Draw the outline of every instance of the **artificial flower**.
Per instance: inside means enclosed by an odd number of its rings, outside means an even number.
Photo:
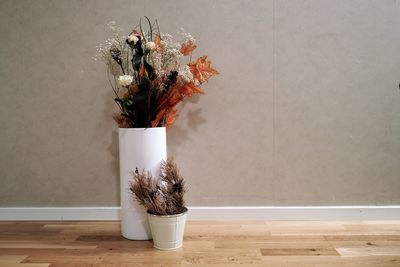
[[[122,75],[118,77],[118,81],[121,86],[127,87],[131,84],[133,80],[133,76],[127,75]]]
[[[127,43],[134,44],[135,44],[139,41],[139,37],[135,36],[137,35],[132,34],[128,36],[127,39]]]
[[[148,43],[147,41],[145,48],[146,46],[146,50],[151,51],[155,49],[156,47],[156,43],[151,41],[149,41]]]

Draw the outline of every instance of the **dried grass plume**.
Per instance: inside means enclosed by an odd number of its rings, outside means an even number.
[[[133,173],[134,179],[131,183],[130,189],[136,200],[152,214],[157,215],[172,215],[181,213],[186,210],[185,206],[184,197],[186,190],[184,178],[180,174],[176,163],[173,158],[169,158],[168,160],[161,163],[160,170],[160,176],[158,180],[155,180],[149,172],[144,171],[140,172],[137,170]]]

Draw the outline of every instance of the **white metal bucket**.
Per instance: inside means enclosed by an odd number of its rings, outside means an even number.
[[[166,131],[165,127],[158,127],[156,128],[119,128],[120,184],[121,210],[120,209],[121,223],[121,228],[122,236],[128,239],[139,240],[147,240],[151,239],[151,234],[146,214],[146,210],[135,201],[129,189],[130,183],[133,179],[132,173],[137,167],[139,171],[151,171],[154,178],[158,178],[160,171],[160,165],[162,160],[166,160],[167,156],[166,139]]]
[[[161,250],[171,250],[179,248],[182,246],[187,213],[187,209],[183,213],[175,215],[167,215],[163,216],[155,215],[148,213],[148,218],[153,238],[154,247]]]

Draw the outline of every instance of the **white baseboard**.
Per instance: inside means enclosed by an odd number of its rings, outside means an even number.
[[[67,221],[80,220],[84,221],[97,220],[106,220],[108,221],[119,220],[119,207],[7,207],[1,208],[0,206],[0,221],[15,221],[43,221],[54,221],[63,220]]]
[[[213,207],[189,207],[188,220],[232,220],[234,221],[245,220],[249,221],[254,220],[400,220],[400,205],[394,206],[289,206],[239,206],[235,207],[231,206]],[[84,221],[93,220],[119,220],[119,207],[4,207],[0,208],[0,221],[13,221],[22,220],[29,221],[52,220],[56,221],[61,220],[80,220]]]
[[[189,217],[192,220],[287,220],[291,221],[296,220],[301,220],[305,221],[312,220],[393,220],[400,220],[400,206],[250,206],[248,207],[191,207]]]

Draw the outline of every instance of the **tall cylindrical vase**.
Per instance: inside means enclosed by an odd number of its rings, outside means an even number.
[[[133,178],[132,173],[136,168],[140,171],[150,171],[155,178],[159,176],[159,170],[161,161],[167,159],[166,135],[166,131],[165,127],[159,127],[155,128],[119,128],[120,184],[121,208],[120,212],[121,218],[121,228],[122,236],[128,239],[139,240],[147,240],[152,238],[147,218],[146,210],[134,200],[129,190],[130,182]]]

